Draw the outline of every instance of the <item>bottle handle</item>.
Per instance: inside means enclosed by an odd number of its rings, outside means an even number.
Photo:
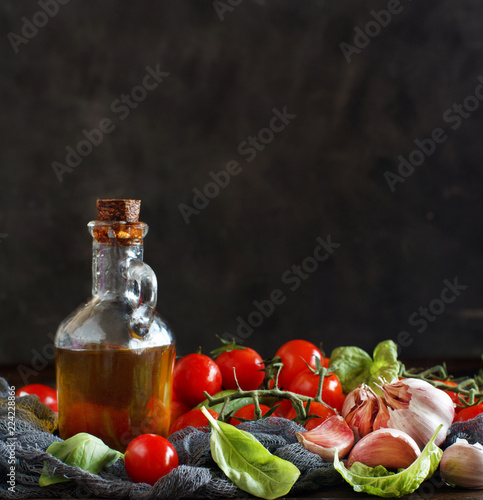
[[[138,337],[143,337],[148,333],[154,318],[155,311],[157,300],[157,279],[155,274],[151,267],[139,259],[130,258],[121,262],[121,274],[127,279],[127,294],[133,307],[133,311],[129,320],[129,326],[131,331]]]

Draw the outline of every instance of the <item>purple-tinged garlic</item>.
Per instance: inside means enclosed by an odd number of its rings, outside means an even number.
[[[387,428],[383,428],[372,432],[363,437],[353,448],[348,456],[347,467],[350,468],[356,462],[360,462],[370,467],[375,467],[381,465],[390,470],[396,470],[400,468],[407,468],[418,458],[421,453],[420,449],[414,440],[406,433],[397,429]]]
[[[343,418],[339,415],[334,415],[323,422],[312,430],[301,433],[296,433],[297,440],[308,450],[320,456],[325,460],[332,461],[335,455],[335,450],[337,449],[339,458],[345,457],[351,449],[354,443],[354,434]]]
[[[442,479],[451,485],[464,488],[477,489],[483,489],[483,447],[480,443],[470,444],[464,439],[457,439],[454,444],[444,450],[440,464],[440,470]]]
[[[374,422],[381,411],[385,410],[384,403],[369,386],[363,384],[348,394],[344,402],[341,412],[347,423],[354,433],[356,441],[373,431]]]
[[[454,417],[454,404],[449,395],[424,380],[409,378],[380,386],[387,411],[383,410],[374,423],[374,429],[390,427],[404,431],[412,437],[421,449],[428,443],[440,425],[443,425],[436,438],[435,443],[437,447],[443,442]]]

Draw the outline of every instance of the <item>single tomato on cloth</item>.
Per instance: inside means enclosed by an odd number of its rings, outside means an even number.
[[[183,414],[176,419],[172,424],[169,431],[169,435],[170,435],[185,428],[190,426],[196,428],[200,428],[204,427],[209,426],[209,422],[207,418],[203,413],[201,409],[193,409]],[[216,419],[218,418],[219,414],[211,409],[206,410]]]
[[[314,402],[310,402],[309,415],[314,415],[315,417],[308,420],[304,426],[305,430],[310,430],[316,427],[326,420],[332,416],[337,415],[336,411],[322,403]],[[297,416],[296,410],[293,408],[288,411],[288,412],[285,418],[292,420]],[[306,407],[307,403],[304,403],[304,408]]]
[[[312,343],[305,340],[297,339],[286,342],[276,352],[275,357],[280,357],[283,367],[280,372],[278,382],[281,388],[287,389],[297,374],[306,369],[308,364],[311,368],[316,368],[316,363],[315,358],[319,358],[322,365],[324,364],[324,358],[321,351]]]
[[[124,460],[126,471],[130,478],[135,482],[141,482],[153,485],[161,478],[179,465],[179,461],[177,453],[172,444],[164,437],[154,434],[143,434],[133,439],[129,444],[125,452]]]
[[[296,376],[290,384],[288,390],[297,394],[303,395],[311,397],[316,397],[320,380],[320,376],[313,373],[310,369],[306,368]],[[338,378],[335,374],[332,373],[325,376],[324,379],[322,389],[322,400],[339,412],[341,412],[345,396],[344,397],[342,386]]]
[[[246,420],[254,420],[255,416],[255,404],[249,404],[237,410],[231,419],[230,424],[235,426],[240,424],[242,421],[238,418],[242,418]],[[266,414],[270,409],[268,406],[261,404],[259,405],[261,412],[262,416]]]
[[[253,349],[247,347],[242,348],[236,348],[222,352],[215,360],[220,369],[222,376],[222,385],[224,389],[233,390],[237,389],[234,372],[235,368],[236,378],[239,385],[242,390],[254,390],[258,388],[263,381],[265,373],[265,365],[261,356]]]
[[[192,353],[181,358],[175,365],[173,379],[173,389],[178,399],[183,403],[192,408],[205,399],[204,391],[212,395],[220,391],[222,387],[222,374],[217,364],[208,356],[196,353]]]
[[[46,385],[42,384],[29,384],[22,387],[16,391],[16,396],[20,397],[28,395],[38,395],[40,402],[50,407],[53,411],[58,412],[57,394],[56,390]]]

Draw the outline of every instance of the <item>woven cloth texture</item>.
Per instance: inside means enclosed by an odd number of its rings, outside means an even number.
[[[57,426],[57,414],[41,403],[36,396],[10,397],[8,382],[0,377],[0,498],[106,498],[167,499],[174,500],[180,498],[233,498],[250,496],[234,485],[213,461],[210,451],[210,432],[208,428],[202,429],[187,428],[174,434],[169,438],[178,453],[180,466],[161,479],[153,486],[142,483],[133,483],[128,477],[122,460],[118,460],[115,464],[96,475],[65,464],[45,451],[51,443],[62,440],[56,436]],[[306,450],[297,441],[295,432],[305,430],[294,422],[279,418],[269,418],[261,421],[241,423],[239,428],[251,433],[272,453],[295,464],[302,473],[292,489],[291,496],[318,490],[343,483],[342,479],[331,463],[324,462],[320,457]],[[51,473],[68,477],[71,481],[43,487],[39,486],[38,481],[44,467]]]
[[[455,443],[457,438],[466,439],[471,444],[479,443],[483,444],[483,414],[479,414],[474,418],[470,420],[461,422],[454,422],[448,431],[446,438],[441,448],[444,449]]]

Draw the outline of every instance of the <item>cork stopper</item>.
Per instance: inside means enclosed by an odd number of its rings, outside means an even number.
[[[121,221],[131,223],[135,223],[139,221],[139,217],[141,201],[139,200],[123,199],[97,199],[98,221]]]

